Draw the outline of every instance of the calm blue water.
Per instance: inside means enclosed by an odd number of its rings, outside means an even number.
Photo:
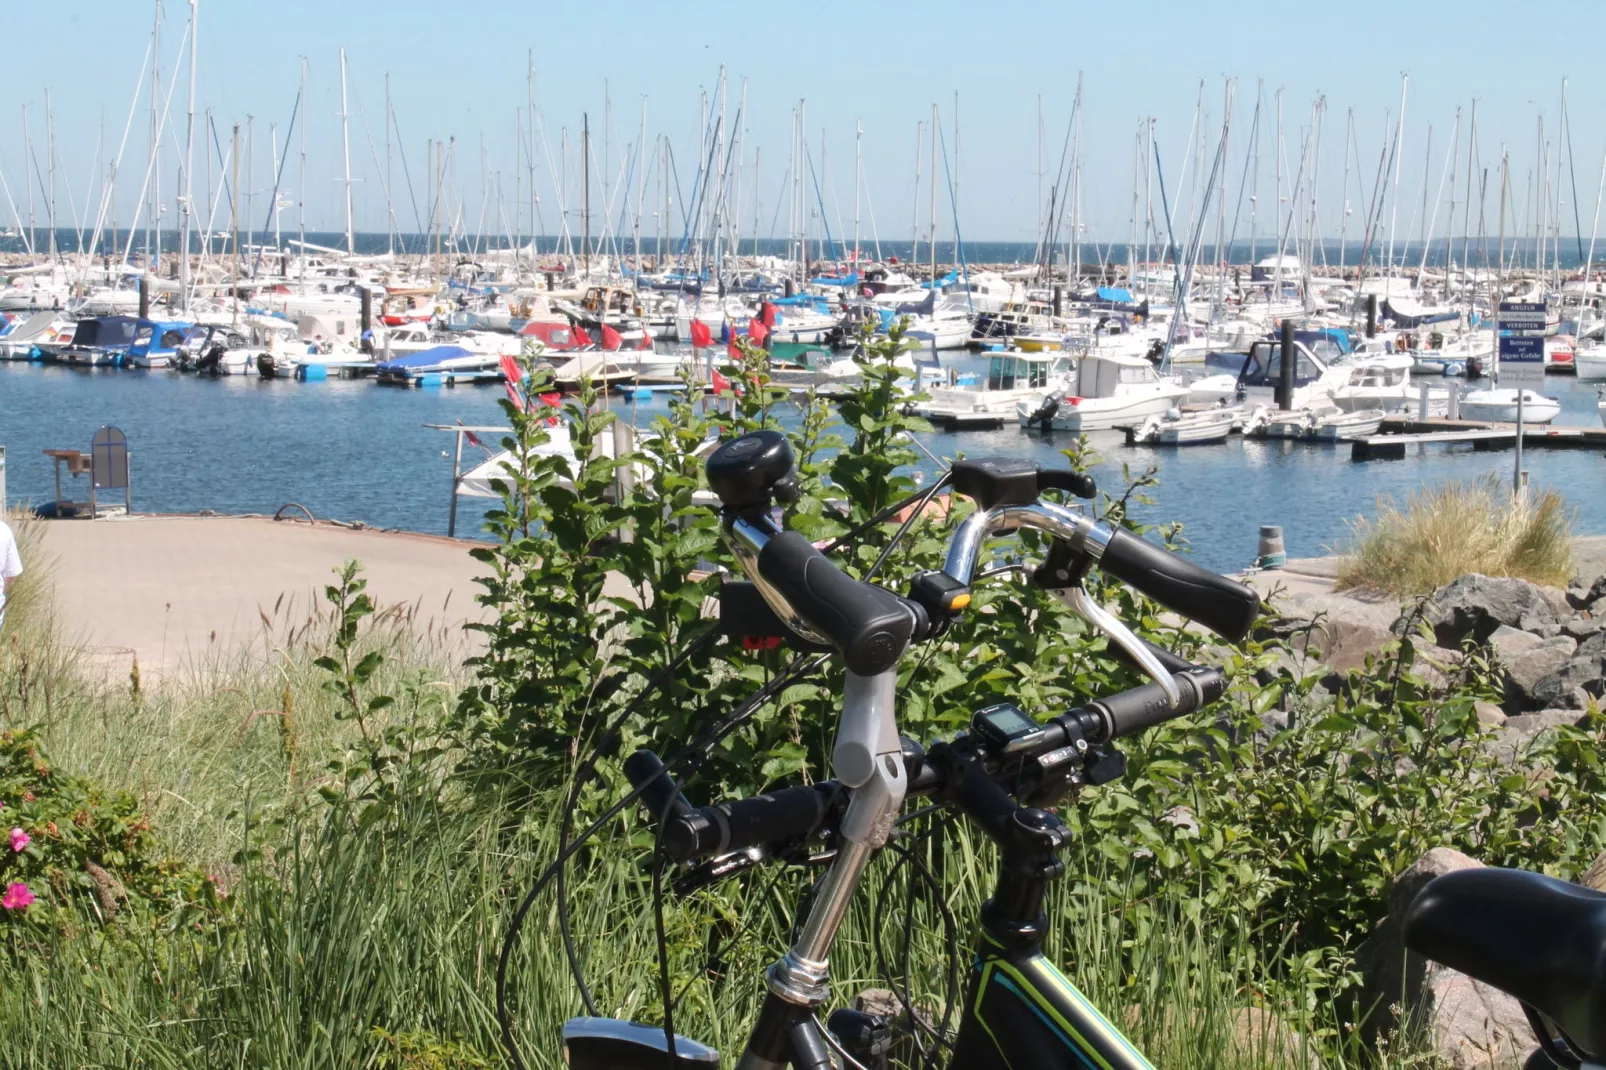
[[[0,445],[6,448],[8,491],[12,502],[53,499],[52,464],[40,451],[47,448],[86,448],[96,428],[110,422],[125,430],[132,450],[135,510],[157,512],[270,513],[289,501],[303,504],[316,516],[444,534],[450,487],[452,435],[423,428],[428,423],[500,424],[499,388],[393,389],[358,380],[308,384],[243,377],[204,379],[163,371],[81,370],[0,362]],[[1344,543],[1347,519],[1372,512],[1378,496],[1404,497],[1427,483],[1493,474],[1509,481],[1513,454],[1429,446],[1404,461],[1351,462],[1348,447],[1238,441],[1190,449],[1126,448],[1117,434],[1094,437],[1104,461],[1095,473],[1107,490],[1121,486],[1121,466],[1158,466],[1160,482],[1145,518],[1182,521],[1200,563],[1221,570],[1241,568],[1254,554],[1258,524],[1282,524],[1291,556],[1315,555]],[[1579,533],[1606,533],[1606,458],[1592,451],[1531,451],[1526,456],[1533,483],[1559,488],[1577,510]],[[1030,456],[1051,463],[1065,444],[1010,429],[929,436],[926,443],[934,454]],[[1594,425],[1596,391],[1567,377],[1551,377],[1545,391],[1564,403],[1560,424]],[[612,399],[619,411],[646,424],[663,402],[635,408]],[[458,531],[475,530],[474,500],[466,500]]]

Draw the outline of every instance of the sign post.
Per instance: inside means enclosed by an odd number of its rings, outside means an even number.
[[[1513,494],[1521,494],[1523,485],[1524,400],[1527,389],[1541,387],[1544,383],[1544,333],[1546,325],[1546,308],[1544,302],[1502,302],[1499,306],[1497,329],[1498,339],[1497,386],[1514,387],[1517,392],[1517,416]]]

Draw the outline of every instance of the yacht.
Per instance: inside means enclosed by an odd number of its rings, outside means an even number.
[[[1606,379],[1606,343],[1596,343],[1591,345],[1577,349],[1574,354],[1574,366],[1577,377],[1581,380],[1599,380]]]
[[[1015,405],[1020,426],[1076,432],[1140,425],[1148,416],[1162,414],[1181,403],[1189,391],[1172,377],[1160,377],[1151,361],[1130,354],[1095,350],[1087,353],[1079,361],[1074,382],[1062,389],[1022,400]]]
[[[1362,359],[1344,362],[1350,371],[1349,381],[1333,390],[1331,397],[1337,407],[1348,412],[1379,410],[1394,412],[1408,407],[1419,396],[1410,376],[1417,360],[1411,353],[1397,352],[1369,356]]]
[[[1246,400],[1253,404],[1273,404],[1281,379],[1281,341],[1276,339],[1263,339],[1253,343],[1248,353],[1212,353],[1207,357],[1203,376],[1188,381],[1188,402],[1192,404],[1220,404]],[[1299,409],[1318,404],[1328,406],[1332,404],[1332,394],[1349,383],[1353,369],[1339,365],[1330,365],[1317,356],[1306,342],[1295,339],[1294,391],[1290,408]]]

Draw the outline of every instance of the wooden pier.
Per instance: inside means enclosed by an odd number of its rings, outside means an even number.
[[[1516,424],[1444,419],[1421,419],[1399,416],[1386,417],[1379,434],[1354,440],[1352,444],[1352,460],[1403,459],[1409,446],[1440,444],[1449,445],[1470,444],[1475,451],[1513,448],[1516,440]],[[1606,428],[1563,427],[1539,425],[1524,428],[1523,444],[1528,449],[1590,449],[1606,451]]]

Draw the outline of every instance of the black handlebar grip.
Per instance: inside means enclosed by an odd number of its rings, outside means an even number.
[[[1223,637],[1235,642],[1247,634],[1258,612],[1260,601],[1258,595],[1248,587],[1205,569],[1124,529],[1115,527],[1099,562],[1104,570],[1180,615],[1204,625]]]
[[[1179,706],[1172,708],[1159,684],[1151,683],[1100,699],[1089,705],[1102,713],[1109,728],[1109,738],[1116,738],[1132,734],[1174,718],[1190,714],[1219,699],[1225,689],[1225,678],[1218,668],[1195,668],[1173,676],[1180,694]]]
[[[693,808],[680,792],[678,786],[655,752],[639,748],[624,761],[623,768],[633,787],[643,789],[638,801],[655,821],[661,818],[672,821],[694,812]]]
[[[842,653],[847,669],[859,675],[875,675],[895,667],[912,638],[916,623],[914,612],[900,597],[873,585],[850,578],[799,533],[789,530],[770,538],[758,556],[758,573],[784,597],[806,624],[825,637]]]
[[[730,853],[756,846],[807,838],[821,827],[839,790],[834,781],[816,785],[795,787],[755,797],[697,809],[670,823],[665,829],[663,838],[665,854],[678,861]]]

